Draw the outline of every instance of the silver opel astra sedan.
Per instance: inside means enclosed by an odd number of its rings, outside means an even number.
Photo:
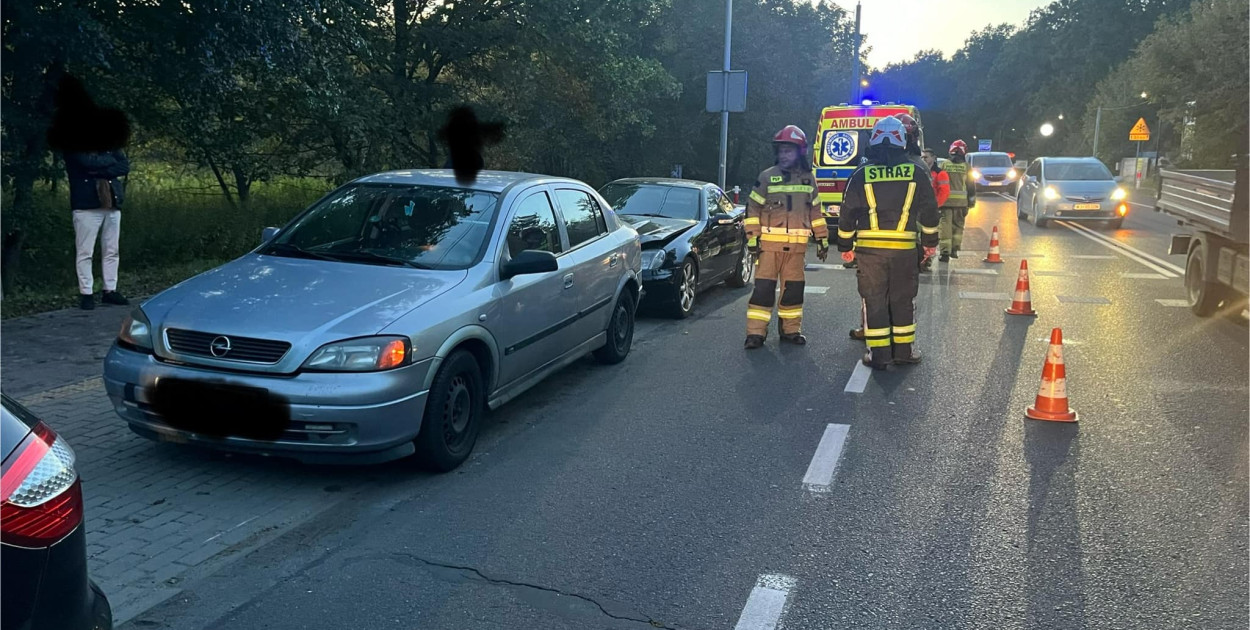
[[[439,472],[454,469],[470,455],[487,408],[495,408],[589,352],[606,364],[622,362],[632,347],[635,308],[641,296],[639,235],[619,219],[594,189],[573,179],[507,172],[482,172],[472,185],[460,185],[450,170],[389,172],[365,177],[340,187],[298,215],[286,227],[266,229],[260,247],[237,260],[190,279],[147,300],[127,318],[104,363],[104,381],[115,410],[135,432],[147,438],[311,461],[379,462],[416,454],[424,465]]]

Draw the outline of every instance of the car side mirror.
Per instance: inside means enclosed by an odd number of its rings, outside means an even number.
[[[1116,183],[1118,184],[1123,183],[1124,179],[1124,177],[1120,175],[1118,175],[1113,178]]]
[[[553,272],[559,270],[559,264],[554,254],[548,251],[538,250],[524,250],[502,265],[501,272],[501,279],[507,280],[519,275],[535,274]]]
[[[724,213],[719,213],[712,216],[710,222],[716,225],[728,225],[734,223],[735,219],[732,215]]]
[[[276,236],[281,229],[277,227],[265,227],[262,232],[261,243],[263,244],[268,242]]]

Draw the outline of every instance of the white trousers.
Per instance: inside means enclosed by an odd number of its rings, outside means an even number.
[[[87,295],[92,294],[94,281],[92,264],[97,237],[102,241],[102,266],[104,291],[116,291],[119,256],[119,236],[121,216],[120,210],[95,209],[97,210],[73,210],[73,218],[76,240],[76,269],[79,285],[80,294]]]

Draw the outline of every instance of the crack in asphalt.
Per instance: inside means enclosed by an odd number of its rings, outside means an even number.
[[[683,630],[677,626],[672,626],[648,617],[642,618],[622,616],[611,613],[601,604],[593,598],[579,594],[566,592],[558,589],[527,583],[489,577],[479,570],[473,567],[449,564],[430,560],[411,554],[402,554],[412,559],[429,566],[471,573],[481,580],[489,584],[509,586],[533,589],[578,599],[594,605],[603,615],[616,620],[647,624],[653,627],[668,630]]]

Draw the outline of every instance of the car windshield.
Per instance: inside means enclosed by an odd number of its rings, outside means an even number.
[[[1056,181],[1096,181],[1113,179],[1112,173],[1101,163],[1091,162],[1047,162],[1044,166],[1044,175],[1047,180]]]
[[[300,216],[295,223],[282,231],[262,252],[266,254],[323,259],[347,262],[444,270],[466,269],[481,258],[498,204],[498,194],[448,187],[360,184],[341,188]]]
[[[626,183],[612,183],[604,187],[600,192],[617,213],[623,215],[663,217],[686,220],[698,220],[699,215],[700,197],[700,189],[684,186],[669,186],[654,184]]]
[[[980,168],[1012,168],[1012,163],[1009,157],[1004,154],[988,154],[986,155],[980,155],[970,156],[973,166]]]

